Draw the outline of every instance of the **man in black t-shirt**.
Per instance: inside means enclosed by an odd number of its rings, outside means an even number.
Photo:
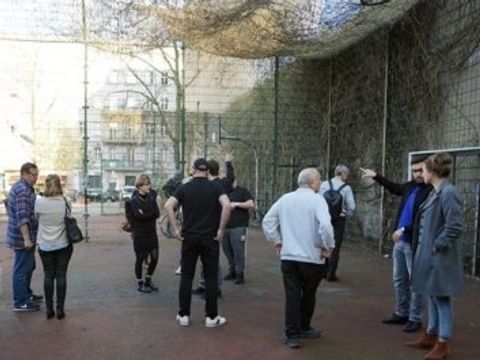
[[[237,186],[236,179],[233,184],[233,189],[228,195],[232,212],[228,223],[226,229],[222,244],[223,251],[228,260],[229,266],[229,272],[225,275],[224,280],[235,280],[235,284],[240,284],[244,283],[245,253],[245,244],[246,232],[249,221],[249,209],[254,208],[254,201],[252,196],[248,190],[242,187]]]
[[[182,326],[189,326],[192,284],[197,261],[199,256],[204,266],[206,285],[206,312],[205,327],[212,327],[220,326],[226,323],[226,319],[218,315],[217,306],[217,297],[218,281],[217,277],[219,262],[219,243],[222,238],[230,213],[230,202],[222,187],[215,183],[208,180],[207,176],[208,162],[202,158],[195,160],[193,166],[193,176],[192,180],[183,185],[167,200],[165,206],[173,233],[178,240],[182,241],[181,258],[182,269],[179,293],[180,310],[177,315],[177,321]],[[182,207],[183,220],[181,232],[176,226],[174,208],[178,205]]]
[[[218,162],[212,159],[208,160],[208,179],[211,181],[220,185],[227,194],[233,190],[233,185],[235,178],[234,170],[232,162],[232,157],[230,153],[225,156],[225,161],[226,173],[224,178],[220,178],[219,173],[220,168]],[[203,296],[205,295],[205,283],[203,267],[202,265],[201,269],[198,286],[192,291],[193,294]],[[221,270],[219,267],[218,278],[218,296],[222,298],[222,293],[221,289],[222,283],[222,275]]]

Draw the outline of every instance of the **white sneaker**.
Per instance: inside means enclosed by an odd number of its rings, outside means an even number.
[[[181,275],[181,271],[182,269],[180,265],[176,270],[175,273],[175,275]]]
[[[218,315],[213,319],[209,318],[211,317],[206,317],[205,322],[205,326],[211,328],[220,326],[224,325],[227,321],[226,318],[225,318]]]
[[[180,316],[178,313],[176,316],[176,320],[180,326],[189,326],[189,316],[185,315],[186,316]]]

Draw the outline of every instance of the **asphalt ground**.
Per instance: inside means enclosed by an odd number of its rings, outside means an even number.
[[[401,326],[381,324],[381,318],[391,313],[394,304],[391,270],[391,260],[375,254],[346,237],[338,273],[339,283],[322,282],[317,292],[317,303],[312,325],[322,330],[324,335],[319,339],[302,341],[300,349],[289,349],[281,340],[284,318],[284,295],[279,261],[259,230],[250,230],[248,240],[246,282],[243,286],[224,281],[223,296],[219,301],[219,313],[228,319],[226,326],[210,329],[204,327],[204,300],[193,296],[191,326],[182,328],[176,324],[175,317],[178,307],[177,296],[179,277],[174,275],[179,259],[179,244],[176,240],[160,238],[160,260],[153,280],[160,289],[158,293],[144,294],[137,292],[133,270],[134,256],[130,236],[118,230],[122,216],[90,217],[90,242],[76,245],[69,269],[65,320],[46,319],[44,305],[38,313],[16,313],[12,311],[11,294],[11,274],[12,250],[0,246],[0,359],[54,360],[59,359],[266,359],[400,360],[422,359],[425,351],[407,348],[403,343],[419,335],[402,333]],[[479,332],[480,324],[480,281],[467,277],[465,293],[455,301],[455,323],[452,359],[480,360]],[[35,293],[42,293],[43,271],[37,254],[37,268],[31,281]],[[3,243],[6,222],[0,220],[0,239]],[[222,253],[221,261],[224,271],[226,262]]]

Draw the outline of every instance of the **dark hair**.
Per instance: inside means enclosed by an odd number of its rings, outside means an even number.
[[[411,161],[411,165],[417,164],[423,162],[428,158],[429,154],[416,154],[412,156]]]
[[[38,170],[38,169],[37,165],[33,163],[27,162],[22,165],[20,171],[21,175],[23,175],[30,172],[33,169]]]
[[[208,168],[210,175],[214,176],[218,176],[219,174],[219,165],[217,161],[213,160],[208,160]]]
[[[437,153],[439,154],[434,154],[428,157],[425,161],[425,166],[428,171],[433,173],[437,175],[437,176],[441,178],[445,178],[449,176],[451,172],[451,166],[453,162],[453,159],[451,155],[447,153]]]
[[[149,176],[145,174],[142,174],[138,176],[136,180],[135,185],[137,189],[144,185],[151,185],[151,181]]]

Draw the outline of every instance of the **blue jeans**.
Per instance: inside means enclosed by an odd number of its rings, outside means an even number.
[[[400,240],[395,243],[393,250],[393,278],[396,300],[395,314],[402,317],[408,317],[410,321],[420,322],[422,317],[422,309],[423,297],[422,295],[411,292],[411,276],[413,256],[411,244]]]
[[[33,272],[36,266],[35,261],[35,250],[15,250],[15,255],[12,272],[13,299],[15,307],[23,305],[28,302],[28,298],[33,294],[30,285]]]
[[[427,333],[432,334],[438,335],[441,339],[445,340],[449,340],[452,336],[453,322],[453,310],[451,301],[450,297],[446,296],[438,297],[434,296],[430,296],[428,300],[428,322]]]

